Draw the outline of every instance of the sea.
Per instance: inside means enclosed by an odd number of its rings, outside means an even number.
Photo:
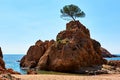
[[[21,63],[19,62],[21,59],[25,54],[4,54],[3,57],[4,60],[6,65],[5,64],[6,68],[11,68],[18,72],[20,72],[22,74],[26,74],[26,70],[21,69],[19,64]],[[120,60],[120,57],[115,57],[111,58],[106,58],[104,59],[111,60]],[[120,55],[119,54],[119,56],[120,56]]]
[[[22,58],[24,55],[25,54],[3,54],[3,59],[5,62],[6,69],[7,68],[11,68],[18,72],[20,72],[22,74],[26,74],[26,70],[21,69],[19,64],[21,63],[19,62]]]

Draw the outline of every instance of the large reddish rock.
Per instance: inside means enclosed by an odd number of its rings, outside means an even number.
[[[21,59],[20,66],[23,67],[36,67],[42,70],[50,70],[55,71],[68,72],[72,72],[81,70],[81,68],[85,67],[89,67],[101,65],[106,62],[105,58],[104,60],[101,54],[101,49],[100,51],[101,46],[99,42],[95,40],[90,37],[90,33],[88,29],[82,24],[78,21],[72,21],[66,24],[66,30],[59,32],[56,38],[56,41],[46,41],[44,42],[40,40],[35,43],[35,45],[30,47],[26,55]]]
[[[69,22],[71,23],[67,23],[66,30],[62,31],[57,35],[56,42],[52,45],[51,45],[40,59],[37,66],[38,66],[39,69],[46,70],[60,71],[65,72],[69,72],[78,71],[83,67],[89,67],[97,65],[103,65],[101,64],[106,63],[106,60],[104,60],[101,54],[101,52],[100,47],[101,47],[100,43],[95,40],[91,39],[90,36],[89,30],[78,21],[74,22],[74,21]]]
[[[54,43],[54,40],[48,41],[42,42],[44,41],[39,40],[34,44],[36,45],[31,46],[28,51],[27,54],[28,55],[26,55],[21,59],[20,64],[21,67],[26,67],[33,68],[37,66],[39,60],[43,55],[48,48],[48,47]]]
[[[78,29],[82,31],[83,33],[84,31],[84,34],[90,37],[90,34],[88,29],[82,24],[78,21],[70,21],[70,22],[66,24],[66,30],[77,30]]]

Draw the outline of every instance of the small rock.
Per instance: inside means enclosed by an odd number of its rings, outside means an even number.
[[[20,78],[16,78],[10,74],[1,74],[0,76],[0,80],[22,80]]]
[[[34,70],[30,69],[27,71],[27,74],[36,74],[38,73]]]

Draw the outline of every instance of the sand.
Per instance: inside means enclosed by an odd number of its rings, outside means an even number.
[[[88,76],[76,75],[57,75],[43,74],[42,75],[41,74],[37,75],[12,75],[18,78],[21,78],[23,80],[120,80],[120,74],[113,74],[99,75]]]

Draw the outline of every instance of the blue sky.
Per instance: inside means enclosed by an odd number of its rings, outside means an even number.
[[[111,53],[116,54],[120,53],[120,42],[119,44],[120,39],[119,35],[120,31],[120,4],[119,6],[120,0],[48,0],[50,1],[46,0],[0,0],[0,46],[2,47],[3,53],[21,53],[25,54],[30,46],[33,45],[34,45],[35,42],[40,39],[44,41],[45,40],[55,39],[58,32],[65,29],[65,26],[68,21],[66,21],[60,18],[60,10],[64,5],[73,4],[77,5],[78,6],[86,13],[86,17],[84,18],[79,18],[80,21],[90,30],[91,36],[94,40],[95,39],[100,42],[102,46],[109,50]]]

